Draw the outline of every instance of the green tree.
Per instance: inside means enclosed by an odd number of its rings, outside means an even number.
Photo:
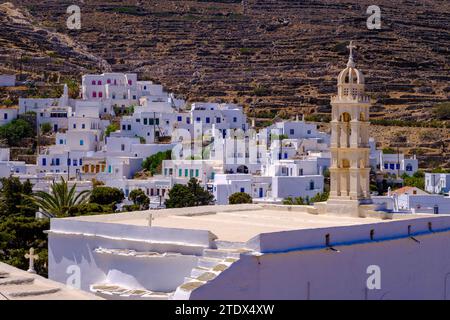
[[[213,195],[206,190],[199,184],[197,179],[191,178],[187,185],[183,185],[177,184],[169,191],[169,198],[165,202],[166,208],[177,208],[208,205],[212,203],[214,199]]]
[[[43,212],[49,215],[57,217],[63,217],[68,215],[71,208],[75,206],[87,203],[89,199],[90,191],[86,190],[76,193],[76,183],[69,189],[67,181],[62,176],[60,182],[53,182],[50,189],[50,192],[40,191],[35,192],[32,196],[25,196],[29,199]]]
[[[169,160],[171,159],[172,151],[168,150],[163,152],[159,152],[145,159],[142,164],[142,167],[153,175],[157,173],[161,173],[161,169],[162,161],[165,160]]]
[[[233,193],[229,198],[229,203],[232,204],[249,204],[253,202],[252,199],[252,197],[248,194],[244,192],[236,192],[238,193]]]
[[[94,188],[90,196],[90,203],[96,203],[102,205],[116,204],[119,203],[124,200],[125,197],[123,191],[117,188],[104,186],[100,186]]]
[[[9,123],[0,127],[0,139],[6,139],[9,146],[19,146],[24,142],[22,141],[24,138],[35,137],[35,131],[31,124],[27,121],[23,119],[14,119]]]
[[[44,134],[48,134],[52,129],[51,124],[49,123],[43,123],[42,125],[41,123],[40,129],[41,127],[41,132]]]
[[[36,220],[34,216],[38,208],[26,197],[32,195],[32,184],[28,180],[23,183],[16,177],[1,178],[0,201],[0,261],[25,270],[28,268],[28,262],[24,257],[25,253],[32,247],[36,249],[40,259],[36,263],[35,268],[40,275],[47,276],[47,237],[44,231],[49,229],[49,220]]]
[[[148,209],[150,204],[150,200],[148,196],[140,189],[135,189],[130,192],[129,199],[134,202],[132,203],[137,206],[138,206],[139,210],[146,210]]]
[[[71,216],[92,215],[105,214],[114,213],[114,206],[112,205],[102,205],[95,203],[85,203],[83,204],[77,205],[70,208],[68,213],[70,217]]]
[[[177,208],[190,207],[195,206],[195,201],[194,196],[189,188],[185,185],[175,184],[170,190],[168,194],[170,198],[165,201],[166,208]]]
[[[36,219],[33,217],[14,216],[0,217],[0,261],[24,270],[28,270],[28,261],[24,256],[32,246],[36,251],[39,257],[35,264],[35,268],[38,274],[43,276],[47,276],[47,235],[43,232],[50,228],[48,219]]]
[[[212,203],[214,199],[214,197],[211,193],[206,190],[201,186],[196,178],[191,178],[188,183],[188,187],[192,193],[194,197],[194,205],[197,206],[201,206],[208,205]]]
[[[5,216],[19,216],[34,217],[37,209],[27,197],[32,194],[32,185],[29,180],[28,180],[23,183],[16,177],[9,177],[0,179],[2,187],[0,191],[0,217]]]

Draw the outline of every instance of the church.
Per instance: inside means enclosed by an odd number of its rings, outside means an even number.
[[[329,201],[311,206],[294,206],[267,204],[223,205],[135,212],[96,216],[85,216],[51,220],[49,235],[49,279],[66,284],[73,276],[71,270],[77,268],[79,277],[76,282],[80,289],[106,299],[187,300],[231,299],[341,299],[364,300],[403,299],[450,299],[450,236],[450,216],[444,215],[389,213],[371,201],[369,190],[369,116],[370,100],[365,92],[364,75],[356,66],[353,54],[355,47],[351,42],[349,59],[346,67],[338,76],[336,96],[332,97],[330,192]]]

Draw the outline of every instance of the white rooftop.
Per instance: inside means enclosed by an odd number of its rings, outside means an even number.
[[[364,218],[344,216],[321,215],[308,213],[309,208],[304,206],[293,207],[270,205],[222,205],[176,209],[169,209],[94,216],[86,216],[63,219],[90,222],[98,222],[138,226],[148,226],[148,215],[152,212],[154,219],[151,226],[157,227],[196,230],[208,230],[217,236],[218,240],[237,242],[245,242],[260,234],[284,231],[313,229],[348,226],[363,225],[378,223],[388,223],[392,221],[415,219],[425,217],[433,219],[433,215],[393,215],[391,219],[381,219],[377,217],[368,217]]]
[[[38,275],[29,273],[0,262],[0,300],[76,300],[102,300],[102,299],[92,294],[66,286],[62,284],[42,277]]]

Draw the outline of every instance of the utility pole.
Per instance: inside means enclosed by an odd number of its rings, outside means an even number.
[[[153,121],[154,137],[154,143],[156,143],[156,125],[155,112],[153,112]]]
[[[20,56],[20,62],[19,60],[20,65],[19,80],[20,81],[22,81],[22,77],[23,67],[22,63],[23,61],[23,53],[21,53]]]
[[[39,153],[39,137],[40,139],[39,132],[39,123],[38,118],[36,113],[35,123],[36,121],[36,135],[37,133],[36,140],[36,164],[37,164]]]
[[[70,179],[70,151],[68,151],[67,154],[67,181],[71,180]]]

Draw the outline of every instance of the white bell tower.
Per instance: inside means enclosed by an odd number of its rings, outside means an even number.
[[[347,67],[338,75],[338,94],[331,98],[332,111],[331,132],[331,156],[330,177],[331,182],[329,199],[327,203],[327,212],[339,214],[344,214],[348,210],[355,211],[355,206],[371,203],[370,197],[369,128],[369,121],[370,98],[365,93],[364,75],[355,67],[353,56],[354,45],[351,41],[349,47],[350,53]]]

